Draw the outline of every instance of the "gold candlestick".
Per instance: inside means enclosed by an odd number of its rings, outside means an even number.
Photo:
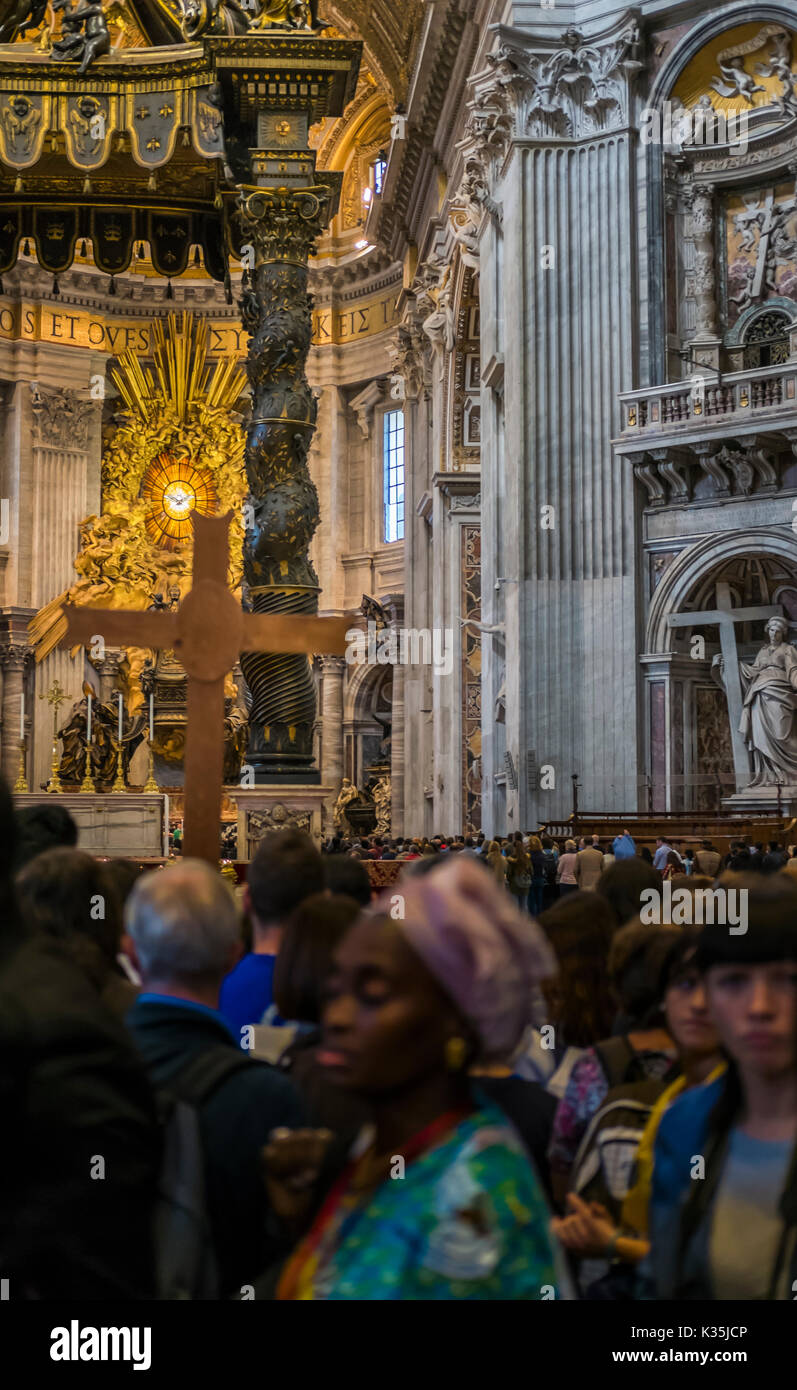
[[[53,752],[51,766],[51,775],[46,788],[47,793],[62,793],[62,785],[58,774],[59,758],[57,740],[57,725],[58,711],[60,704],[72,697],[60,687],[60,682],[56,679],[51,686],[49,691],[40,693],[39,699],[47,699],[53,709]]]
[[[29,789],[26,777],[26,767],[25,763],[26,747],[26,741],[23,737],[19,742],[20,756],[18,773],[13,790],[17,793],[27,793]]]
[[[57,741],[54,740],[53,745],[51,768],[51,775],[46,788],[47,793],[58,793],[62,792],[62,785],[58,774],[59,760]]]
[[[118,747],[116,777],[112,789],[112,794],[124,793],[127,790],[124,777],[123,756],[123,750],[121,742]]]
[[[86,766],[84,778],[80,788],[80,794],[96,793],[96,786],[92,775],[91,764],[91,745],[88,743],[86,755]]]
[[[149,749],[148,777],[142,790],[146,793],[159,793],[160,789],[154,777],[154,757],[152,745],[150,742]]]

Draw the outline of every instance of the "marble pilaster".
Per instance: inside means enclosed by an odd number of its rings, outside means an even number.
[[[636,794],[623,769],[637,767],[639,721],[633,653],[636,639],[636,522],[634,491],[607,466],[618,417],[616,398],[632,379],[637,290],[632,229],[636,208],[629,89],[637,68],[632,26],[593,38],[579,53],[535,55],[530,38],[513,30],[493,64],[511,85],[518,118],[497,194],[503,206],[501,262],[495,240],[482,244],[482,282],[497,299],[491,315],[502,325],[498,351],[504,359],[504,468],[497,430],[488,431],[482,446],[482,492],[491,499],[483,564],[483,593],[498,593],[492,612],[505,622],[507,662],[505,750],[512,758],[518,787],[506,787],[506,821],[497,824],[494,792],[492,829],[525,829],[570,811],[570,775],[578,771],[584,804],[619,809],[634,807]],[[487,787],[502,777],[500,737],[485,738],[484,782]],[[484,728],[493,718],[493,704],[483,699]],[[580,64],[582,81],[569,83],[566,74]],[[601,81],[603,100],[596,102],[590,84]],[[482,343],[482,364],[489,368],[491,354]],[[553,88],[543,85],[549,66]]]
[[[32,652],[25,642],[11,639],[0,645],[0,666],[2,670],[2,727],[0,733],[0,768],[9,784],[13,786],[19,767],[20,741],[23,730],[27,739],[31,721],[28,674]],[[23,692],[26,692],[24,725],[21,720]],[[29,755],[27,765],[30,770]]]

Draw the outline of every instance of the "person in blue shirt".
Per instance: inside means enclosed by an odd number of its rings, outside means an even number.
[[[616,860],[628,859],[636,857],[636,848],[635,843],[628,830],[624,829],[621,834],[614,838],[612,847],[612,851]]]
[[[261,1175],[261,1152],[275,1128],[298,1129],[306,1124],[306,1109],[291,1081],[276,1069],[242,1052],[217,1008],[221,979],[241,950],[238,915],[232,895],[220,874],[201,861],[188,859],[162,873],[142,874],[125,905],[125,923],[130,952],[143,981],[143,990],[125,1019],[155,1089],[184,1099],[198,1110],[209,1221],[218,1272],[218,1294],[226,1299],[257,1279],[266,1267],[285,1253],[286,1236],[275,1217]]]
[[[240,1043],[245,1036],[243,1030],[250,1025],[259,1024],[273,1003],[273,980],[275,963],[284,924],[296,907],[308,897],[324,890],[324,868],[322,856],[306,833],[295,828],[268,834],[261,843],[248,869],[244,902],[252,927],[252,948],[229,973],[222,983],[219,1008],[222,1016]]]

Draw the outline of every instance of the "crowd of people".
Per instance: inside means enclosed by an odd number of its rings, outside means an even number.
[[[557,844],[546,836],[347,840],[335,835],[321,853],[306,834],[290,829],[265,836],[238,891],[209,864],[186,858],[144,873],[125,861],[102,862],[79,850],[74,822],[56,803],[15,814],[7,788],[0,782],[0,1077],[7,1137],[0,1160],[0,1269],[12,1299],[591,1299],[792,1299],[797,1275],[797,890],[787,850],[737,843],[724,857],[708,842],[691,853],[662,839],[650,855],[638,854],[632,835]],[[745,893],[745,930],[731,929],[720,915],[701,924],[642,920],[643,896],[670,879],[673,886]],[[383,893],[372,891],[367,858],[406,860]]]

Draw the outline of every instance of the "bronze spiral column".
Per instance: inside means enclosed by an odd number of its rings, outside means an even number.
[[[239,206],[242,241],[254,248],[254,272],[246,279],[241,304],[243,322],[250,335],[247,370],[252,396],[252,413],[248,428],[245,458],[249,492],[244,557],[245,602],[253,612],[315,614],[318,610],[318,579],[309,557],[309,545],[319,522],[319,500],[306,463],[318,412],[305,372],[312,334],[312,301],[308,291],[308,256],[330,217],[330,189],[321,185],[310,189],[244,190]],[[249,762],[258,780],[309,779],[313,762],[312,738],[316,711],[315,689],[307,656],[252,653],[241,656],[241,666],[251,696]]]

